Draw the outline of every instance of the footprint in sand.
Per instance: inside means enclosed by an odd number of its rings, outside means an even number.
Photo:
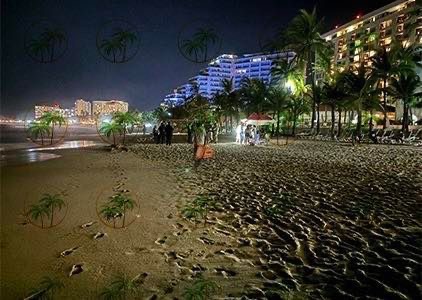
[[[79,264],[75,264],[73,265],[69,274],[69,277],[71,277],[78,274],[82,273],[84,271],[83,264],[81,263]]]
[[[163,236],[165,237],[160,238],[155,241],[156,244],[162,245],[166,242],[167,238],[167,236]]]
[[[100,239],[107,236],[107,233],[99,232],[97,232],[93,237],[94,240]]]
[[[62,257],[65,257],[71,254],[79,248],[79,246],[75,246],[77,247],[73,247],[65,250],[60,253],[61,258]]]

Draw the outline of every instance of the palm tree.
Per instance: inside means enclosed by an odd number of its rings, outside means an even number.
[[[41,227],[44,228],[44,217],[49,217],[50,211],[50,209],[44,205],[40,203],[41,204],[36,204],[32,205],[28,213],[32,219],[36,221],[39,219],[41,219]]]
[[[286,106],[289,118],[292,123],[293,123],[292,128],[292,134],[294,137],[298,117],[303,114],[309,112],[309,103],[307,99],[307,97],[302,97],[294,95],[290,98],[290,100]]]
[[[41,38],[37,39],[33,39],[29,42],[28,49],[35,57],[38,57],[38,55],[41,55],[41,63],[44,63],[45,61],[45,54],[48,55],[48,51],[50,44],[44,39]]]
[[[186,289],[183,295],[185,300],[203,300],[208,299],[217,291],[219,287],[215,282],[207,280],[203,278],[200,278],[195,281],[191,287],[186,288]]]
[[[193,201],[192,205],[197,208],[197,212],[201,212],[201,216],[204,220],[204,227],[206,224],[207,220],[207,216],[210,209],[214,209],[218,208],[218,203],[213,199],[206,196],[199,196]],[[195,210],[191,210],[192,213]]]
[[[123,223],[122,227],[125,227],[125,223],[126,213],[127,210],[133,210],[136,205],[136,202],[128,196],[122,193],[119,193],[111,197],[110,202],[123,211]]]
[[[42,278],[41,282],[39,283],[39,287],[31,291],[31,295],[24,299],[54,299],[54,296],[55,292],[64,288],[64,285],[62,281],[57,278],[53,278],[47,276]]]
[[[117,145],[116,144],[116,134],[120,134],[123,130],[122,126],[116,122],[114,121],[110,121],[112,122],[103,122],[101,128],[99,129],[100,133],[104,134],[107,137],[113,136],[113,146]]]
[[[142,121],[141,120],[139,116],[136,112],[116,112],[113,116],[113,121],[114,121],[121,126],[123,134],[123,146],[125,143],[125,139],[128,127],[129,127],[133,125],[138,124]]]
[[[54,128],[56,124],[58,124],[60,128],[61,126],[62,125],[66,123],[65,119],[59,112],[55,111],[51,112],[46,112],[41,116],[40,120],[41,122],[45,122],[46,124],[51,126],[51,133],[50,140],[50,144],[53,144],[54,132]]]
[[[195,39],[185,39],[187,40],[183,40],[182,43],[181,48],[187,53],[189,57],[192,57],[192,54],[194,54],[195,60],[195,62],[199,62],[199,58],[198,57],[200,52],[204,51],[205,49],[203,48],[204,46],[199,40]]]
[[[46,122],[40,121],[39,122],[35,121],[30,124],[29,129],[30,134],[36,139],[38,139],[40,136],[42,145],[44,145],[44,136],[48,136],[50,131],[50,127]]]
[[[58,29],[47,29],[46,31],[42,33],[42,39],[46,41],[48,43],[50,52],[50,61],[51,63],[54,59],[54,52],[56,44],[60,45],[61,43],[65,41],[66,37],[63,31],[62,31]]]
[[[203,207],[200,206],[194,201],[187,203],[181,211],[184,217],[188,219],[193,219],[194,221],[195,227],[198,220],[199,219],[203,217],[204,213],[205,212]]]
[[[384,116],[383,125],[383,129],[385,129],[387,124],[387,85],[390,79],[396,72],[394,64],[392,52],[390,54],[385,46],[377,50],[377,53],[371,58],[372,64],[372,76],[371,80],[378,81],[378,92],[382,93],[383,99],[383,110]]]
[[[302,9],[299,13],[289,24],[286,30],[281,36],[284,41],[284,49],[293,50],[296,54],[295,60],[298,62],[304,63],[305,74],[308,76],[306,82],[310,83],[313,91],[314,91],[316,86],[315,77],[315,68],[312,66],[316,56],[322,55],[327,47],[327,42],[321,37],[320,33],[322,29],[323,19],[318,19],[315,7],[311,13],[310,13]],[[312,120],[311,127],[314,128],[316,98],[312,98]]]
[[[388,93],[394,98],[403,102],[403,112],[402,129],[403,133],[407,135],[409,130],[408,126],[409,124],[409,106],[414,100],[418,98],[420,102],[422,95],[421,89],[422,85],[420,78],[416,73],[400,73],[398,77],[393,77],[391,80],[390,85],[388,89]]]
[[[126,55],[128,44],[132,44],[137,40],[137,36],[136,33],[130,30],[126,30],[119,28],[117,28],[112,36],[114,40],[115,39],[120,43],[122,51],[122,58],[120,62],[124,62],[126,59]]]
[[[241,83],[241,97],[245,110],[249,113],[253,112],[262,113],[266,107],[267,98],[268,94],[268,88],[266,84],[262,80],[258,79],[245,77]]]
[[[213,28],[199,28],[197,32],[194,35],[194,40],[197,40],[202,47],[199,48],[203,50],[204,56],[203,60],[204,62],[208,59],[207,54],[208,56],[207,50],[208,52],[208,44],[210,41],[213,45],[214,44],[218,41],[219,37],[218,36]]]
[[[100,47],[105,53],[108,57],[111,53],[113,56],[113,63],[115,63],[117,62],[116,58],[117,54],[117,52],[120,53],[122,52],[123,48],[122,42],[118,39],[112,38],[110,39],[105,39],[101,42]]]
[[[168,119],[169,117],[169,112],[166,107],[160,106],[153,111],[154,117],[156,119],[160,121],[164,121]]]
[[[289,98],[289,94],[285,89],[280,86],[274,86],[269,89],[268,102],[269,108],[273,111],[274,111],[276,116],[277,122],[276,128],[277,142],[277,146],[279,143],[279,137],[280,119],[280,115],[283,109],[285,109]]]
[[[331,138],[334,139],[335,117],[335,112],[337,107],[340,106],[347,96],[347,95],[344,89],[344,75],[338,75],[332,80],[324,83],[322,90],[322,102],[330,106],[331,112]]]
[[[44,194],[40,200],[40,204],[51,210],[51,215],[50,226],[53,226],[53,223],[54,211],[56,208],[60,210],[65,206],[65,202],[64,201],[60,196],[59,194],[52,195],[47,193],[45,194]]]
[[[348,90],[348,92],[352,98],[352,102],[356,108],[358,118],[357,119],[356,134],[359,138],[361,136],[362,120],[362,110],[365,99],[369,98],[372,90],[372,84],[370,71],[365,67],[364,62],[361,62],[358,68],[351,68],[346,72],[344,77],[346,86]]]
[[[130,279],[126,274],[120,274],[114,277],[114,281],[107,287],[104,290],[101,294],[100,297],[104,299],[110,300],[119,299],[125,300],[128,294],[135,294],[139,288],[134,279]]]
[[[123,211],[118,207],[113,204],[107,203],[102,208],[100,212],[107,221],[113,220],[113,227],[116,228],[116,220],[119,216],[123,215]]]

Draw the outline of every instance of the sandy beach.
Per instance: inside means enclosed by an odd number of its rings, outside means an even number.
[[[133,145],[127,153],[93,148],[48,151],[62,157],[30,164],[3,166],[1,173],[1,299],[24,299],[44,276],[59,277],[66,287],[57,292],[56,299],[98,299],[99,295],[112,281],[114,276],[124,273],[131,277],[139,276],[143,278],[138,294],[132,299],[181,299],[185,291],[199,275],[220,285],[213,298],[281,299],[290,296],[315,299],[346,299],[371,297],[377,299],[418,299],[421,291],[421,217],[419,208],[422,203],[421,149],[403,146],[363,145],[356,147],[330,143],[298,142],[283,147],[254,147],[225,144],[214,146],[216,153],[215,159],[193,166],[191,145]],[[43,193],[58,193],[65,199],[66,206],[56,226],[43,229],[29,222],[25,215],[29,206],[37,201]],[[137,205],[126,228],[113,228],[98,215],[99,206],[116,191],[123,191],[135,199]],[[216,200],[220,207],[209,213],[206,226],[185,220],[180,212],[184,205],[199,195],[206,195]],[[69,277],[72,264],[81,264],[85,267],[82,273]],[[60,257],[60,252],[73,247],[78,248],[68,256]],[[92,239],[99,232],[107,234],[99,239]],[[80,226],[90,222],[94,224],[84,229]]]

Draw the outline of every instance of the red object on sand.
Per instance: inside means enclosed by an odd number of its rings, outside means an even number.
[[[213,158],[214,156],[214,150],[208,145],[199,145],[197,149],[196,154],[195,156],[196,160],[206,159]]]

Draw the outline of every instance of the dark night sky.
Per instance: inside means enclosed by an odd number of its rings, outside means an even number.
[[[259,51],[259,40],[266,28],[277,22],[282,26],[295,16],[300,8],[310,9],[317,3],[319,15],[325,16],[326,29],[331,29],[337,24],[342,24],[352,19],[358,14],[366,13],[381,6],[388,4],[392,0],[355,0],[351,1],[325,0],[298,0],[292,1],[270,0],[216,0],[212,1],[186,0],[147,1],[99,0],[2,0],[1,23],[1,73],[1,115],[12,115],[31,109],[35,103],[58,101],[63,106],[70,107],[78,97],[90,100],[103,99],[120,99],[128,101],[131,107],[143,110],[155,108],[165,95],[197,73],[204,64],[196,64],[188,61],[179,52],[177,46],[178,33],[187,22],[194,19],[206,19],[212,21],[223,40],[221,53],[250,53]],[[96,46],[96,34],[101,25],[111,19],[124,19],[136,26],[141,35],[141,45],[138,53],[132,60],[123,64],[113,64],[106,61],[99,55]],[[60,25],[66,31],[68,38],[68,47],[66,53],[58,61],[48,64],[41,64],[34,61],[24,51],[24,37],[29,25],[37,20],[48,20]]]

